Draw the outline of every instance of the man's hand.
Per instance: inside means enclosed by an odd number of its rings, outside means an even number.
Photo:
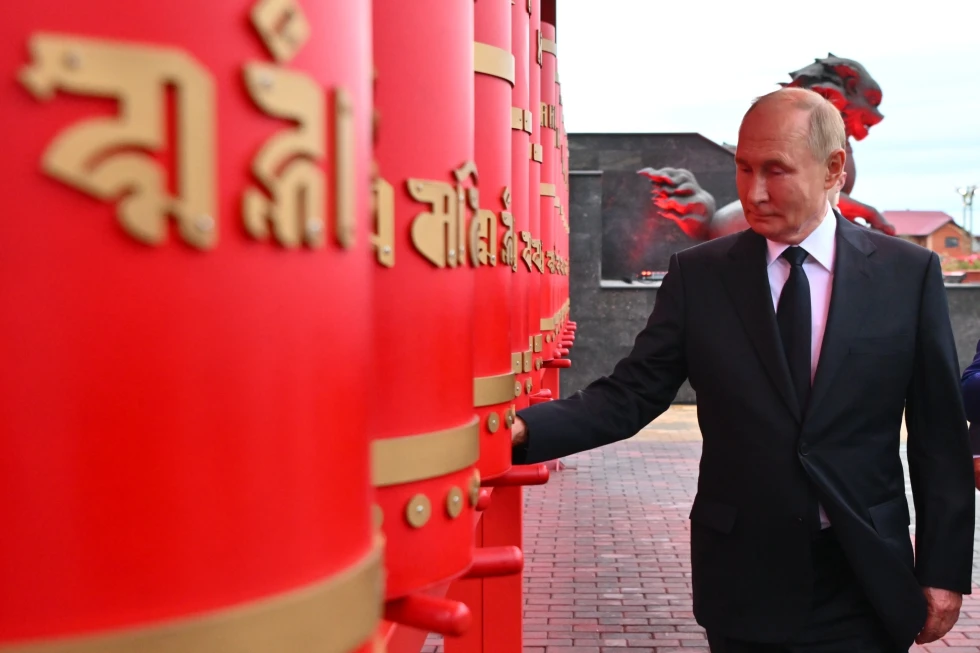
[[[521,446],[526,440],[526,425],[519,417],[515,417],[514,423],[511,428],[512,436],[512,447]]]
[[[975,457],[973,460],[974,475],[976,488],[980,491],[980,457]]]
[[[926,644],[937,640],[948,633],[958,619],[962,603],[962,595],[952,591],[927,587],[923,589],[927,604],[927,619],[921,631],[915,641],[919,644]]]

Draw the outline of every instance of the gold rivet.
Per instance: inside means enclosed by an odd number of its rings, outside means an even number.
[[[499,417],[496,412],[491,412],[488,418],[487,423],[487,427],[490,433],[495,433],[499,428],[500,422]]]
[[[531,379],[527,379],[526,384],[526,390],[528,394],[530,394],[533,388],[532,381]]]
[[[448,514],[452,518],[458,517],[463,508],[463,493],[461,489],[457,487],[452,487],[447,497],[446,505]]]
[[[431,516],[431,504],[429,499],[423,494],[417,494],[410,500],[406,509],[406,518],[410,525],[415,528],[419,528],[425,525]]]
[[[372,508],[372,513],[373,517],[374,525],[376,529],[380,529],[382,527],[384,518],[384,513],[382,509],[378,504],[374,504]]]
[[[515,382],[515,388],[514,393],[515,397],[517,397],[521,396],[522,388],[521,384],[518,380],[518,382]]]
[[[535,369],[539,371],[542,367],[542,361],[540,358],[535,360]]]
[[[508,428],[512,427],[516,417],[516,412],[515,407],[512,406],[507,412],[505,418],[505,423]]]

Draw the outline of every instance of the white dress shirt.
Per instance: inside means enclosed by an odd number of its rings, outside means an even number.
[[[817,368],[830,305],[836,247],[836,217],[828,202],[825,215],[821,223],[800,245],[809,255],[802,265],[808,280],[810,289],[812,326],[811,331],[811,385]],[[791,264],[780,256],[789,245],[767,240],[767,269],[774,309],[778,308],[778,303],[783,288],[790,275]],[[822,528],[826,528],[830,523],[821,505],[819,510]]]

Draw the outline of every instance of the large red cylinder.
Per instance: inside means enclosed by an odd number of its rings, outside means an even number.
[[[530,0],[529,51],[529,69],[528,74],[529,106],[532,113],[532,130],[530,134],[530,154],[528,184],[528,231],[521,233],[520,256],[529,271],[527,292],[529,297],[527,302],[529,334],[533,347],[532,393],[540,390],[545,357],[543,336],[540,328],[542,315],[540,299],[544,266],[541,236],[541,204],[539,190],[542,173],[543,152],[542,137],[541,73],[544,57],[541,27],[541,0]]]
[[[543,158],[539,185],[540,221],[540,235],[545,261],[541,282],[540,295],[541,314],[539,328],[544,337],[544,361],[555,357],[556,308],[555,303],[556,285],[555,265],[556,235],[558,219],[557,188],[559,144],[557,138],[557,97],[555,80],[556,66],[555,25],[542,20],[541,26],[543,58],[541,70],[542,142]]]
[[[533,389],[533,339],[529,321],[529,287],[532,273],[536,272],[529,250],[530,230],[529,199],[529,178],[532,155],[531,148],[534,114],[530,100],[531,42],[529,37],[532,6],[527,0],[511,4],[512,34],[512,50],[515,60],[515,83],[512,97],[514,120],[511,131],[512,147],[512,212],[514,228],[511,299],[509,303],[511,320],[511,348],[517,381],[523,392],[515,401],[515,412],[528,406],[528,395]]]
[[[482,0],[475,3],[474,65],[475,69],[475,158],[480,178],[480,210],[470,224],[470,261],[476,268],[476,301],[474,305],[474,401],[480,421],[481,444],[479,470],[483,479],[499,476],[510,468],[511,454],[510,428],[515,397],[524,394],[520,386],[516,386],[518,369],[511,352],[509,311],[512,270],[507,246],[515,237],[512,210],[511,129],[513,120],[512,97],[515,80],[515,59],[511,49],[511,0]]]
[[[378,166],[376,217],[378,263],[374,277],[374,330],[373,405],[369,422],[373,437],[373,474],[386,542],[387,598],[401,597],[462,574],[472,561],[474,520],[480,480],[476,466],[480,452],[479,425],[474,408],[474,269],[469,228],[480,207],[479,171],[474,161],[474,7],[472,2],[377,0],[373,2],[375,97],[379,123],[375,155]]]
[[[0,173],[9,191],[0,237],[0,531],[0,650],[60,639],[58,650],[195,651],[241,644],[240,650],[366,652],[381,615],[381,559],[372,534],[369,452],[365,420],[369,341],[369,246],[370,10],[360,2],[135,2],[116,0],[70,3],[36,0],[9,12],[0,28],[0,67],[8,74],[0,98],[6,132]]]
[[[556,224],[555,282],[556,286],[554,303],[557,308],[556,325],[559,341],[567,318],[569,294],[568,280],[569,228],[569,191],[567,135],[565,129],[564,105],[562,101],[560,80],[556,56],[556,80],[558,148],[558,168],[555,176],[557,191],[558,217]]]

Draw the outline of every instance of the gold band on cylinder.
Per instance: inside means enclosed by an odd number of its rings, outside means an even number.
[[[466,425],[429,433],[374,440],[372,444],[372,481],[375,488],[408,483],[438,477],[464,469],[476,463],[479,458],[479,419],[475,416]]]
[[[0,647],[3,653],[185,653],[302,653],[315,649],[319,653],[346,653],[371,642],[382,616],[384,596],[383,566],[383,540],[378,537],[371,552],[355,564],[320,582],[300,589],[228,608],[210,611],[204,616],[197,616],[148,627],[131,627],[106,633],[68,637]]]

